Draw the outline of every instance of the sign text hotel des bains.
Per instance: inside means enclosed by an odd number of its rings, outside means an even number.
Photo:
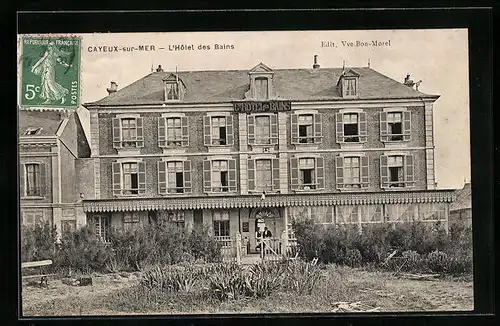
[[[234,102],[233,104],[235,112],[242,113],[270,112],[291,111],[291,101],[249,101],[247,102]]]

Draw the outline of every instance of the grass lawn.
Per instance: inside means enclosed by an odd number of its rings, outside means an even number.
[[[39,288],[27,285],[22,286],[22,316],[107,315],[144,314],[202,314],[225,313],[289,313],[312,312],[332,312],[338,301],[358,302],[374,307],[379,307],[381,312],[450,311],[469,311],[473,309],[473,288],[472,277],[453,278],[449,277],[428,281],[394,278],[390,273],[330,265],[324,270],[324,276],[311,295],[301,295],[285,292],[278,292],[266,298],[243,298],[221,302],[200,291],[191,293],[167,293],[146,289],[139,285],[139,277],[131,274],[127,277],[120,277],[116,274],[94,275],[93,286],[81,287],[69,286],[56,279],[50,282],[48,288]]]

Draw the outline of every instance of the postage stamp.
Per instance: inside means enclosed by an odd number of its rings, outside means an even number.
[[[19,104],[23,107],[78,108],[80,100],[80,38],[76,37],[39,37],[27,36],[22,38],[21,73],[21,78],[19,94],[20,98]]]

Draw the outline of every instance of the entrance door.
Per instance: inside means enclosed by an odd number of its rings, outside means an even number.
[[[250,252],[256,253],[257,242],[256,237],[257,231],[260,227],[261,232],[263,232],[265,227],[266,227],[271,231],[272,237],[280,237],[281,231],[279,226],[283,224],[280,219],[279,211],[275,209],[262,208],[251,211],[249,220],[250,224]]]

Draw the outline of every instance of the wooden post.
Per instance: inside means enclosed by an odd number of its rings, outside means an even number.
[[[236,234],[236,258],[237,264],[241,264],[241,235],[239,231]]]

